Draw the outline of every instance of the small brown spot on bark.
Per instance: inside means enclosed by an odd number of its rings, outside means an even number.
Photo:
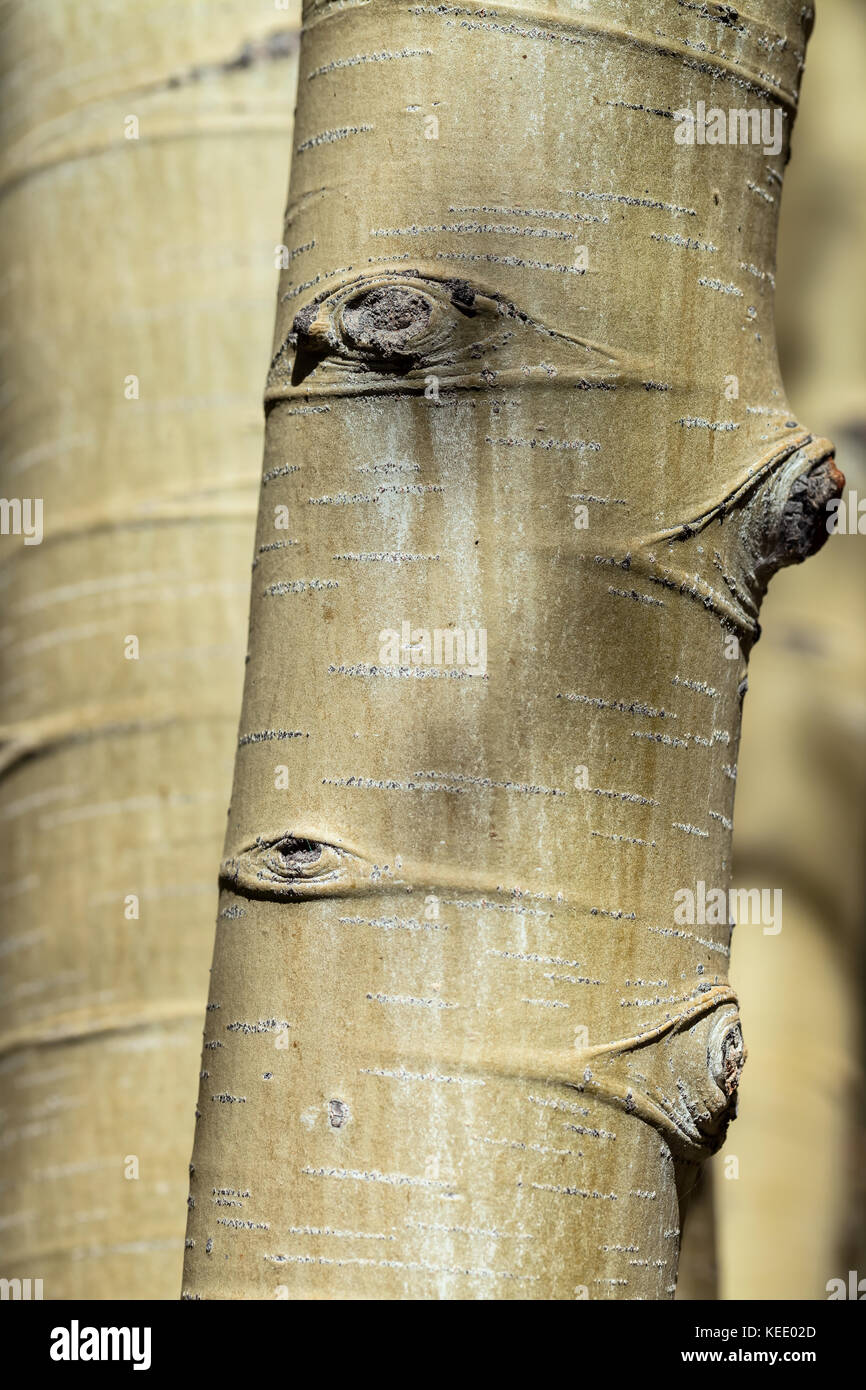
[[[331,1126],[336,1129],[342,1128],[349,1119],[349,1110],[347,1105],[343,1101],[336,1099],[331,1099],[328,1103],[329,1122]]]

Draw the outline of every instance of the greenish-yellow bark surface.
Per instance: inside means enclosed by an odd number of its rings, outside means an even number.
[[[741,701],[762,592],[776,567],[804,558],[825,536],[825,503],[840,487],[830,447],[790,413],[777,370],[772,315],[775,227],[808,21],[794,0],[761,0],[739,17],[727,7],[603,1],[588,7],[310,4],[305,14],[283,273],[278,304],[252,596],[248,663],[204,1047],[184,1286],[188,1298],[669,1298],[675,1287],[682,1200],[730,1119],[744,1048],[728,967],[728,914],[684,924],[676,894],[727,890]],[[698,105],[779,112],[780,143],[681,144],[675,112]]]

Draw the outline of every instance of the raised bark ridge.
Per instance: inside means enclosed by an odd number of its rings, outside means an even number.
[[[761,0],[743,17],[728,6],[601,1],[588,7],[314,4],[307,11],[286,237],[294,257],[281,285],[274,344],[244,706],[226,851],[193,1170],[185,1290],[188,1297],[667,1298],[675,1287],[681,1199],[731,1116],[744,1050],[735,997],[727,981],[729,925],[677,926],[673,894],[699,882],[726,887],[741,702],[761,597],[771,572],[821,543],[821,502],[840,487],[828,446],[790,416],[777,373],[771,321],[775,222],[805,37],[802,7],[791,0]],[[769,105],[785,112],[783,147],[677,144],[674,111],[706,105]],[[443,634],[464,640],[466,659],[449,660]]]

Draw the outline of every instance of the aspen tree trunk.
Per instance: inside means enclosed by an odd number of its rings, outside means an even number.
[[[728,969],[727,911],[683,926],[674,894],[727,888],[740,710],[761,595],[774,569],[802,559],[826,537],[824,504],[841,486],[830,448],[790,415],[776,367],[771,294],[777,212],[806,34],[800,0],[756,0],[745,17],[724,6],[600,1],[589,7],[308,4],[305,14],[286,238],[293,258],[281,281],[271,374],[245,694],[225,855],[194,1152],[184,1289],[188,1298],[667,1298],[675,1291],[681,1203],[730,1118],[744,1050]],[[783,134],[776,154],[757,144],[679,144],[674,111],[709,107],[779,110]]]
[[[100,0],[5,0],[0,9],[3,38],[0,218],[3,253],[2,498],[42,500],[44,534],[38,546],[13,533],[0,535],[2,613],[0,662],[0,890],[2,894],[0,1077],[3,1183],[0,1189],[0,1274],[41,1281],[43,1298],[176,1297],[183,1250],[186,1180],[214,908],[212,866],[219,859],[237,715],[261,434],[257,400],[266,363],[294,78],[292,18],[236,0],[216,5]]]

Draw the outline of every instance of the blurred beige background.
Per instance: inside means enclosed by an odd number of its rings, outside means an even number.
[[[731,978],[739,993],[749,1055],[741,1086],[739,1112],[723,1154],[712,1160],[721,1298],[827,1299],[827,1281],[856,1269],[866,1276],[863,1023],[864,801],[866,775],[866,535],[839,534],[806,566],[784,571],[773,580],[760,618],[764,635],[752,654],[739,760],[734,839],[734,879],[739,886],[783,889],[783,928],[777,936],[745,924],[734,931]],[[866,9],[861,0],[819,0],[781,209],[776,307],[779,353],[789,401],[813,432],[834,440],[849,495],[866,500],[866,300],[863,271],[866,248]]]

